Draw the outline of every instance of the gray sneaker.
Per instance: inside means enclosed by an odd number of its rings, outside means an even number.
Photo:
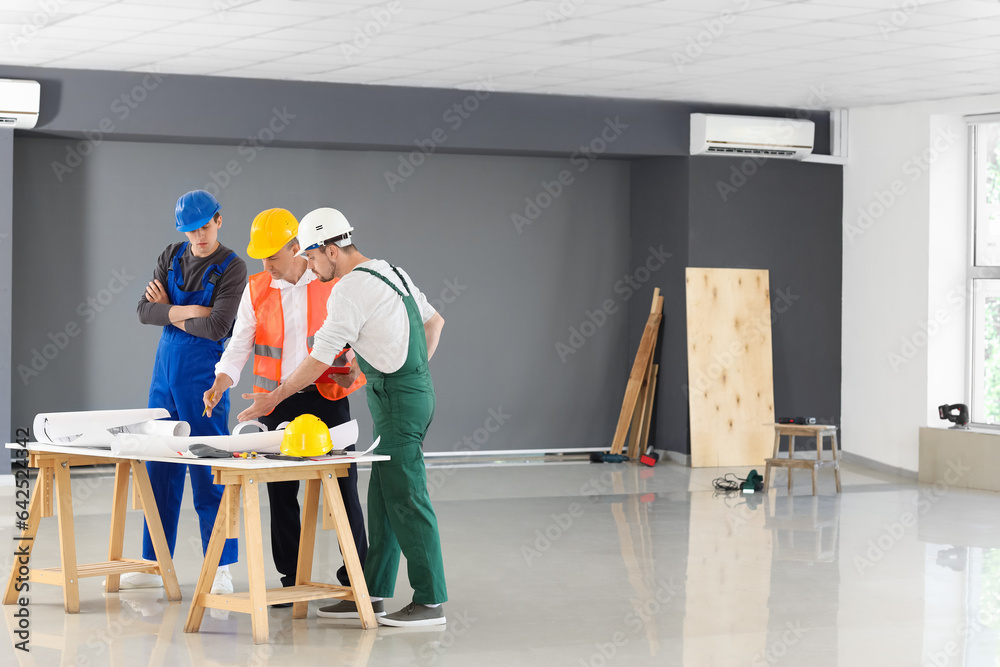
[[[320,608],[317,613],[318,617],[331,618],[359,618],[359,613],[354,601],[346,600],[341,600],[335,604]],[[376,616],[385,616],[383,600],[372,601],[373,610]]]
[[[446,623],[443,606],[432,607],[412,602],[399,611],[382,617],[378,619],[379,624],[398,627],[441,625]]]

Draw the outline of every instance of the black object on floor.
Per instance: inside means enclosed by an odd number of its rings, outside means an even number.
[[[590,454],[590,463],[619,463],[626,462],[630,460],[628,456],[617,454],[613,454],[601,452],[594,452]]]

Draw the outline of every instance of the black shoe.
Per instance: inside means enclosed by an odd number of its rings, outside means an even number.
[[[348,600],[341,600],[335,604],[320,608],[316,614],[320,617],[329,618],[358,618],[359,614],[355,602]],[[383,600],[372,601],[373,610],[376,616],[382,616],[385,614]]]

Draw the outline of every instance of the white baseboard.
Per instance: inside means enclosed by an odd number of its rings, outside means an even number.
[[[876,472],[897,476],[916,481],[918,477],[918,472],[894,466],[877,461],[864,456],[841,450],[840,454],[840,458],[842,462],[867,468]]]

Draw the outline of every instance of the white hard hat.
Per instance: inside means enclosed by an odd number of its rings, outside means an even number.
[[[300,220],[298,228],[298,238],[301,249],[299,255],[308,250],[322,246],[326,241],[333,239],[337,247],[344,247],[352,244],[351,233],[354,229],[343,214],[336,209],[326,207],[316,209],[308,213]]]

